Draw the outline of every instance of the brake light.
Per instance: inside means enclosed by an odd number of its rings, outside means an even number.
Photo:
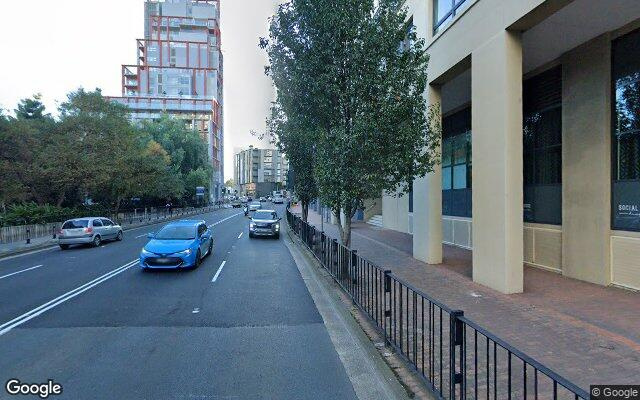
[[[86,233],[92,233],[93,230],[92,227],[87,227],[89,228],[85,228],[84,231]]]

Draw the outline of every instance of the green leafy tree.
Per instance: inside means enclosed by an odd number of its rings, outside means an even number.
[[[342,0],[290,0],[280,6],[271,22],[269,40],[261,40],[261,46],[267,50],[270,63],[267,72],[271,75],[277,90],[276,106],[290,119],[304,126],[304,131],[309,132],[315,147],[313,155],[313,172],[320,197],[336,214],[345,216],[338,224],[343,244],[349,246],[351,238],[351,219],[366,198],[377,198],[383,192],[408,192],[411,180],[430,171],[437,160],[438,132],[430,128],[428,112],[424,95],[426,89],[428,56],[424,50],[424,40],[418,40],[414,30],[407,25],[407,15],[403,0]],[[296,185],[302,180],[296,171]]]
[[[39,93],[32,96],[32,98],[21,99],[15,110],[16,117],[19,119],[24,119],[28,120],[50,118],[50,114],[45,113],[45,107],[41,100],[43,98]]]

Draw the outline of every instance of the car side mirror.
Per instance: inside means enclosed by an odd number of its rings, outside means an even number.
[[[150,232],[147,234],[147,238],[149,239],[153,239],[155,236],[155,232]]]

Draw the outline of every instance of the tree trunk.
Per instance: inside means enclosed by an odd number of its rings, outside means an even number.
[[[309,202],[303,200],[302,203],[302,218],[304,222],[308,222],[308,216],[309,206]]]
[[[63,188],[62,188],[56,203],[57,207],[60,207],[64,201],[65,200],[66,192],[66,187],[65,187]]]
[[[343,214],[345,215],[344,227],[341,231],[341,236],[342,242],[345,247],[350,248],[351,242],[351,219],[348,215],[347,213]]]

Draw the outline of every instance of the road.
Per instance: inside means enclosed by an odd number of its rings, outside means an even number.
[[[90,399],[241,399],[264,398],[291,399],[355,399],[356,395],[320,315],[283,240],[248,238],[248,220],[238,209],[226,209],[198,216],[211,226],[215,244],[214,251],[197,270],[181,271],[142,272],[134,261],[147,239],[146,234],[162,225],[145,227],[126,232],[124,241],[107,243],[97,248],[81,247],[63,251],[56,248],[0,261],[0,380],[3,385],[12,377],[28,383],[41,383],[51,379],[63,386],[63,395],[49,398]],[[3,386],[0,398],[15,398],[8,395]]]

